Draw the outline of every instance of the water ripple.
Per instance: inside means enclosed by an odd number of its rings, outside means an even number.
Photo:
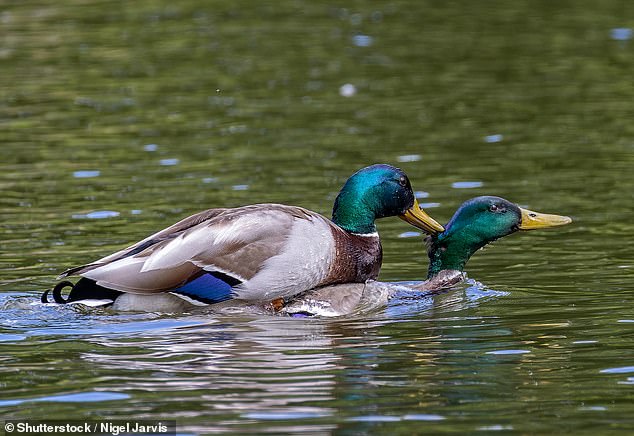
[[[43,397],[11,400],[0,400],[0,406],[12,406],[30,402],[76,402],[80,403],[91,402],[114,401],[119,400],[129,399],[131,395],[114,392],[94,392],[85,392],[60,395],[56,395]]]
[[[483,182],[477,181],[464,181],[462,182],[453,182],[451,186],[456,189],[468,189],[481,187],[483,186]]]
[[[108,210],[101,210],[99,211],[95,211],[84,214],[73,214],[71,218],[78,219],[103,219],[117,217],[120,215],[120,212]]]
[[[516,349],[511,349],[507,350],[496,350],[487,352],[484,354],[495,355],[514,355],[531,353],[532,352],[528,350]]]
[[[604,369],[599,371],[600,373],[609,374],[619,374],[630,373],[634,373],[634,366],[627,366],[623,367],[619,367]]]

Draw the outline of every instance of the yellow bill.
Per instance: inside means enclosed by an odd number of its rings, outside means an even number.
[[[435,234],[444,231],[444,227],[432,218],[424,211],[420,207],[418,201],[414,198],[414,205],[403,214],[398,216],[402,219],[407,222],[429,234]]]
[[[521,222],[518,229],[525,230],[530,230],[548,228],[560,226],[568,224],[572,222],[571,218],[567,216],[562,216],[551,214],[545,214],[532,211],[526,209],[520,208],[521,212]]]

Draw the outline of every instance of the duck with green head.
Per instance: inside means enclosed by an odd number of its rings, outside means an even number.
[[[542,229],[564,225],[572,221],[569,217],[535,212],[520,207],[502,198],[493,196],[480,196],[467,201],[460,206],[442,232],[433,233],[426,239],[430,261],[427,280],[419,284],[408,287],[418,291],[432,291],[450,287],[464,280],[464,268],[469,259],[477,250],[498,239],[521,230],[529,230]],[[370,281],[365,284],[355,283],[331,286],[309,291],[287,302],[280,311],[291,315],[295,314],[335,316],[349,313],[355,310],[363,298],[380,296],[386,300],[398,287],[387,283]]]
[[[189,217],[128,247],[89,264],[67,270],[59,276],[81,275],[78,283],[61,282],[52,291],[56,303],[83,302],[95,305],[109,304],[125,295],[153,296],[141,299],[150,303],[164,300],[166,293],[173,294],[190,303],[200,305],[212,304],[229,299],[257,301],[291,297],[306,290],[335,283],[362,282],[377,277],[381,264],[382,250],[374,220],[385,217],[398,216],[425,232],[434,233],[444,228],[420,209],[407,176],[403,171],[390,165],[378,164],[361,169],[347,180],[335,201],[332,220],[300,207],[277,204],[259,204],[233,208],[211,209]],[[60,294],[65,287],[72,288],[66,299]],[[42,301],[47,302],[48,291],[42,295]]]

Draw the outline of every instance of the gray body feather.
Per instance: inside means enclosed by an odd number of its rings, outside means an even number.
[[[378,276],[381,259],[381,250],[378,236],[359,236],[344,231],[323,216],[299,207],[271,204],[259,204],[230,209],[212,209],[189,217],[131,246],[89,264],[66,271],[59,276],[80,275],[96,281],[98,285],[125,292],[139,294],[153,294],[170,291],[186,283],[203,271],[224,273],[242,282],[233,289],[236,298],[254,301],[260,301],[292,296],[306,290],[332,283],[364,281]]]

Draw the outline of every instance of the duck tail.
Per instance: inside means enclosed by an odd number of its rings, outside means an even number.
[[[41,303],[49,303],[48,298],[49,293],[52,294],[54,302],[58,304],[67,304],[73,302],[78,302],[84,300],[109,300],[113,301],[123,292],[103,287],[99,285],[93,280],[86,278],[82,278],[74,284],[69,281],[62,281],[55,285],[52,290],[45,290],[41,297]],[[71,287],[70,292],[65,299],[61,292],[67,287]]]
[[[54,302],[58,304],[66,304],[69,302],[70,298],[65,299],[62,295],[62,290],[67,287],[71,287],[71,295],[73,287],[74,289],[74,284],[69,281],[62,281],[55,285],[52,290],[45,290],[41,296],[41,303],[49,303],[48,298],[48,294],[51,293],[53,297]]]

